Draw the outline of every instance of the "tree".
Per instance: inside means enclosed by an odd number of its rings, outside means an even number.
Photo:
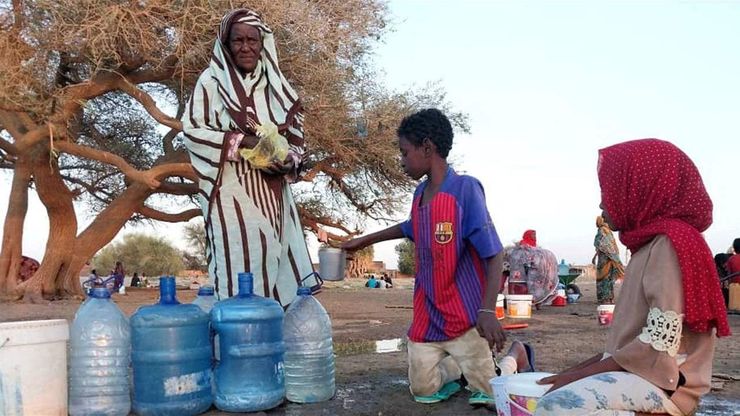
[[[356,278],[363,277],[373,262],[374,254],[374,246],[368,246],[361,250],[356,251],[348,261],[347,266],[347,275],[351,278]]]
[[[0,168],[14,171],[0,257],[0,295],[34,301],[53,296],[82,296],[78,277],[81,267],[129,222],[152,221],[184,222],[201,214],[195,205],[197,179],[179,137],[183,108],[198,75],[207,65],[219,19],[233,4],[228,0],[149,1],[97,0],[0,0],[0,133]],[[388,91],[371,62],[372,46],[385,34],[387,10],[383,0],[314,1],[310,0],[254,0],[248,5],[261,12],[277,34],[281,69],[300,93],[308,114],[305,125],[309,149],[304,183],[295,188],[301,219],[307,230],[333,229],[330,239],[341,240],[362,230],[364,218],[391,219],[413,184],[398,167],[394,128],[402,116],[423,106],[447,107],[443,90],[433,85],[409,92]],[[38,271],[22,284],[16,281],[21,259],[21,243],[30,187],[35,189],[46,209],[50,225],[47,248]],[[78,229],[75,202],[84,204],[93,221],[83,230]],[[448,111],[457,127],[466,128],[465,115]]]
[[[398,268],[400,273],[407,275],[415,275],[415,244],[411,240],[405,239],[402,242],[395,246],[395,250],[398,254]]]
[[[183,253],[187,269],[207,271],[206,246],[206,236],[204,222],[200,220],[186,224],[183,228],[184,236],[188,246],[188,250]]]
[[[155,237],[144,234],[127,234],[122,242],[109,244],[98,253],[93,260],[94,268],[97,269],[99,275],[107,275],[109,270],[113,270],[117,261],[121,261],[127,273],[131,275],[135,272],[144,273],[148,276],[167,275],[176,275],[184,269],[183,259],[179,250],[173,246],[163,237]]]

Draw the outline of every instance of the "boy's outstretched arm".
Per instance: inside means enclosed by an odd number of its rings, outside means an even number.
[[[401,223],[400,223],[383,230],[347,241],[341,244],[341,248],[347,251],[351,252],[359,250],[371,245],[384,241],[402,238],[405,236],[402,227]]]
[[[495,314],[496,305],[500,284],[500,279],[503,269],[503,250],[494,256],[486,259],[486,286],[480,309],[477,318],[477,329],[480,335],[487,340],[491,348],[495,347],[498,352],[502,351],[506,337],[502,328]]]

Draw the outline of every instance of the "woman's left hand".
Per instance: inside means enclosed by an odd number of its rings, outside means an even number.
[[[543,385],[552,384],[552,387],[548,390],[546,394],[554,391],[581,378],[576,372],[567,372],[565,373],[561,373],[546,377],[537,381],[537,384]]]
[[[274,162],[271,166],[261,169],[266,173],[273,175],[284,175],[291,171],[294,167],[294,161],[292,157],[288,156],[283,162]]]

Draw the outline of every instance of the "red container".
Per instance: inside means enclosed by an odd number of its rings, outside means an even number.
[[[566,303],[566,298],[560,296],[556,296],[553,300],[551,304],[553,306],[557,306],[561,307],[566,306],[567,302]]]

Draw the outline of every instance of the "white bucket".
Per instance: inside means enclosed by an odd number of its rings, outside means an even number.
[[[27,321],[0,323],[0,395],[0,415],[67,415],[67,342],[69,338],[69,327],[67,321],[63,319]]]
[[[528,416],[533,415],[536,409],[537,400],[541,397],[549,390],[552,385],[540,385],[536,382],[545,377],[551,376],[553,373],[537,372],[523,373],[506,376],[494,377],[489,381],[492,387],[496,403],[496,407],[498,416]]]
[[[597,308],[597,315],[599,324],[603,326],[609,326],[612,322],[615,305],[611,304],[604,305],[599,305]]]
[[[507,305],[507,316],[511,318],[531,318],[532,309],[532,305],[533,295],[506,295]]]
[[[343,280],[345,276],[346,258],[346,254],[342,249],[327,247],[323,247],[318,250],[319,264],[319,272],[321,279],[329,281],[339,281]]]

